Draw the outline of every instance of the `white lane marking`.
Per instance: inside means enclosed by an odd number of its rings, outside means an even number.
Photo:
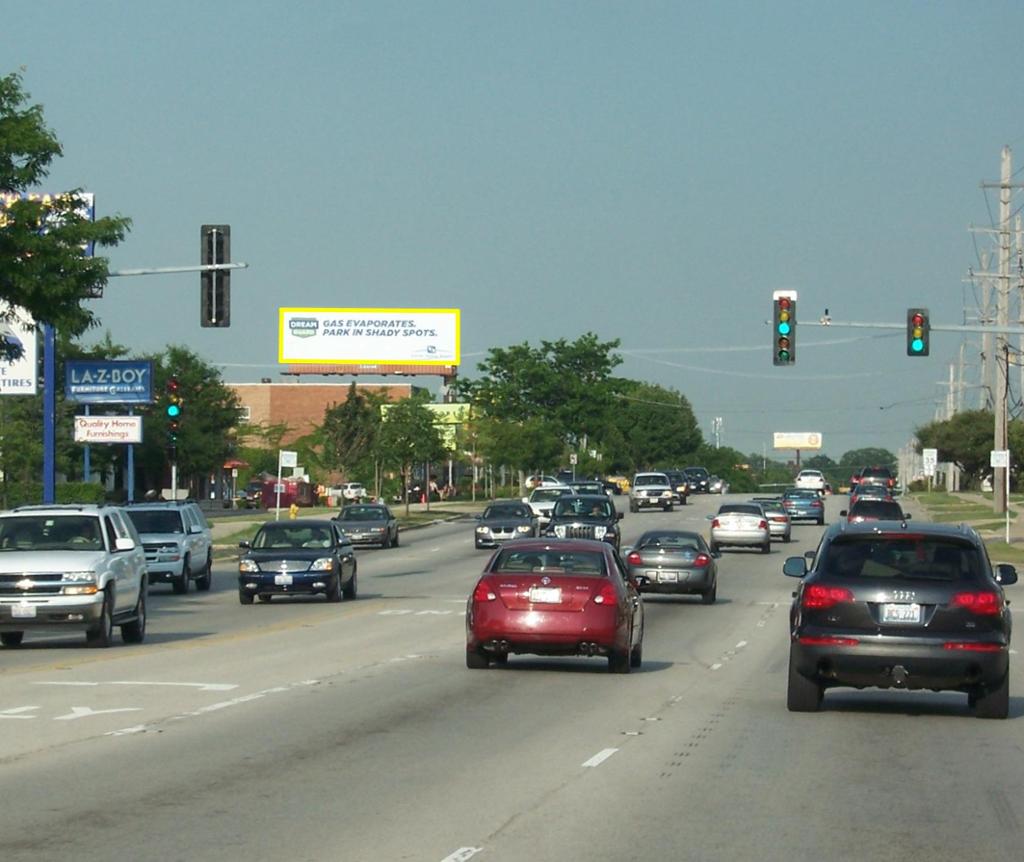
[[[186,687],[196,688],[201,691],[228,691],[238,688],[238,684],[208,683],[169,682],[141,681],[113,681],[104,683],[83,681],[35,681],[33,685],[92,687],[103,685],[132,686],[153,686]]]
[[[482,851],[483,847],[462,847],[443,859],[442,862],[465,862]]]
[[[439,552],[441,549],[440,547],[430,548],[430,552],[433,553]]]
[[[137,725],[137,726],[109,732],[104,735],[113,736],[120,736],[143,732],[147,729],[147,725]]]
[[[722,663],[715,663],[711,665],[710,670],[715,671],[719,669],[723,666]]]
[[[228,701],[224,701],[202,707],[192,712],[186,713],[186,715],[197,716],[227,708],[233,706],[253,701],[264,697],[263,691],[249,695],[241,696]]]
[[[32,719],[37,716],[20,714],[40,709],[40,706],[24,706],[0,711],[0,719]]]
[[[616,748],[606,748],[596,754],[588,760],[583,763],[581,767],[597,767],[620,749]]]
[[[736,644],[736,645],[735,649],[740,650],[738,649],[743,649],[743,648],[748,645],[746,641],[741,641]]]
[[[89,707],[85,707],[71,706],[72,712],[56,717],[52,720],[62,720],[69,721],[99,715],[118,713],[133,711],[141,711],[142,708],[119,708],[99,710],[94,710]]]

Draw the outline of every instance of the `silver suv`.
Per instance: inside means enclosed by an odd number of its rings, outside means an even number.
[[[141,537],[150,583],[171,583],[175,594],[186,594],[190,583],[194,579],[197,590],[208,591],[212,583],[212,533],[199,506],[193,502],[148,502],[131,505],[125,510]]]
[[[638,512],[645,508],[659,507],[668,512],[673,510],[674,495],[670,481],[666,474],[659,472],[637,473],[632,481],[629,494],[630,498],[630,511],[634,513]]]
[[[120,626],[122,638],[126,643],[142,643],[146,629],[146,577],[145,560],[138,533],[121,508],[93,505],[25,506],[0,513],[0,643],[9,647],[21,645],[25,631],[37,629],[83,629],[89,646],[108,647],[113,643],[113,626]]]

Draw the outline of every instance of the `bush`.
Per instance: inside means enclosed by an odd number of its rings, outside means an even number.
[[[85,504],[100,504],[106,501],[106,492],[103,486],[95,483],[77,482],[68,482],[55,485],[56,502],[60,504],[74,503]],[[43,484],[39,482],[11,482],[3,486],[2,496],[6,499],[0,499],[5,509],[25,505],[39,505],[43,499]]]

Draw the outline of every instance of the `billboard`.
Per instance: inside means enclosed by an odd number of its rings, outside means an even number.
[[[818,432],[773,432],[773,445],[775,449],[798,449],[803,450],[810,449],[817,450],[822,448],[822,434]]]
[[[153,365],[150,360],[67,360],[65,367],[65,396],[68,400],[86,404],[103,403],[117,403],[148,404],[153,402],[152,391]]]
[[[35,395],[37,391],[37,339],[34,323],[30,315],[22,309],[0,301],[0,338],[9,344],[22,347],[22,354],[19,359],[11,361],[0,360],[0,395]]]
[[[295,364],[357,364],[392,363],[417,366],[446,364],[457,365],[460,360],[460,309],[356,308],[283,308],[279,309],[279,362]]]

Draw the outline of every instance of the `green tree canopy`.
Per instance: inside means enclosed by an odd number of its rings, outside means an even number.
[[[398,467],[405,478],[406,508],[408,513],[408,487],[412,464],[420,462],[439,461],[448,455],[441,436],[434,424],[434,416],[425,405],[429,400],[428,393],[418,393],[388,406],[384,416],[376,446],[376,455],[381,463]]]
[[[107,258],[86,256],[82,251],[87,245],[112,246],[122,241],[131,221],[120,216],[89,220],[83,212],[80,191],[38,190],[38,185],[48,174],[52,160],[63,153],[55,134],[46,126],[41,106],[27,104],[29,96],[22,87],[22,76],[16,72],[0,78],[0,300],[26,310],[35,320],[49,323],[66,336],[78,336],[95,323],[94,313],[81,301],[100,294],[109,274]],[[21,347],[0,339],[0,358],[20,355]],[[0,307],[0,319],[11,320],[10,308]]]
[[[616,447],[611,454],[613,462],[625,464],[633,472],[660,466],[664,468],[680,466],[697,452],[704,441],[688,399],[676,391],[659,385],[627,380],[617,380],[616,385],[619,394],[615,411],[610,420],[617,433],[608,435],[610,447]]]
[[[938,450],[939,461],[954,462],[972,480],[977,481],[990,471],[990,453],[994,445],[994,417],[990,411],[975,410],[957,413],[949,420],[929,423],[917,429],[918,451],[924,448],[934,448]]]
[[[867,466],[884,466],[895,467],[898,459],[893,453],[884,448],[868,447],[845,452],[840,458],[839,465],[852,470]]]

